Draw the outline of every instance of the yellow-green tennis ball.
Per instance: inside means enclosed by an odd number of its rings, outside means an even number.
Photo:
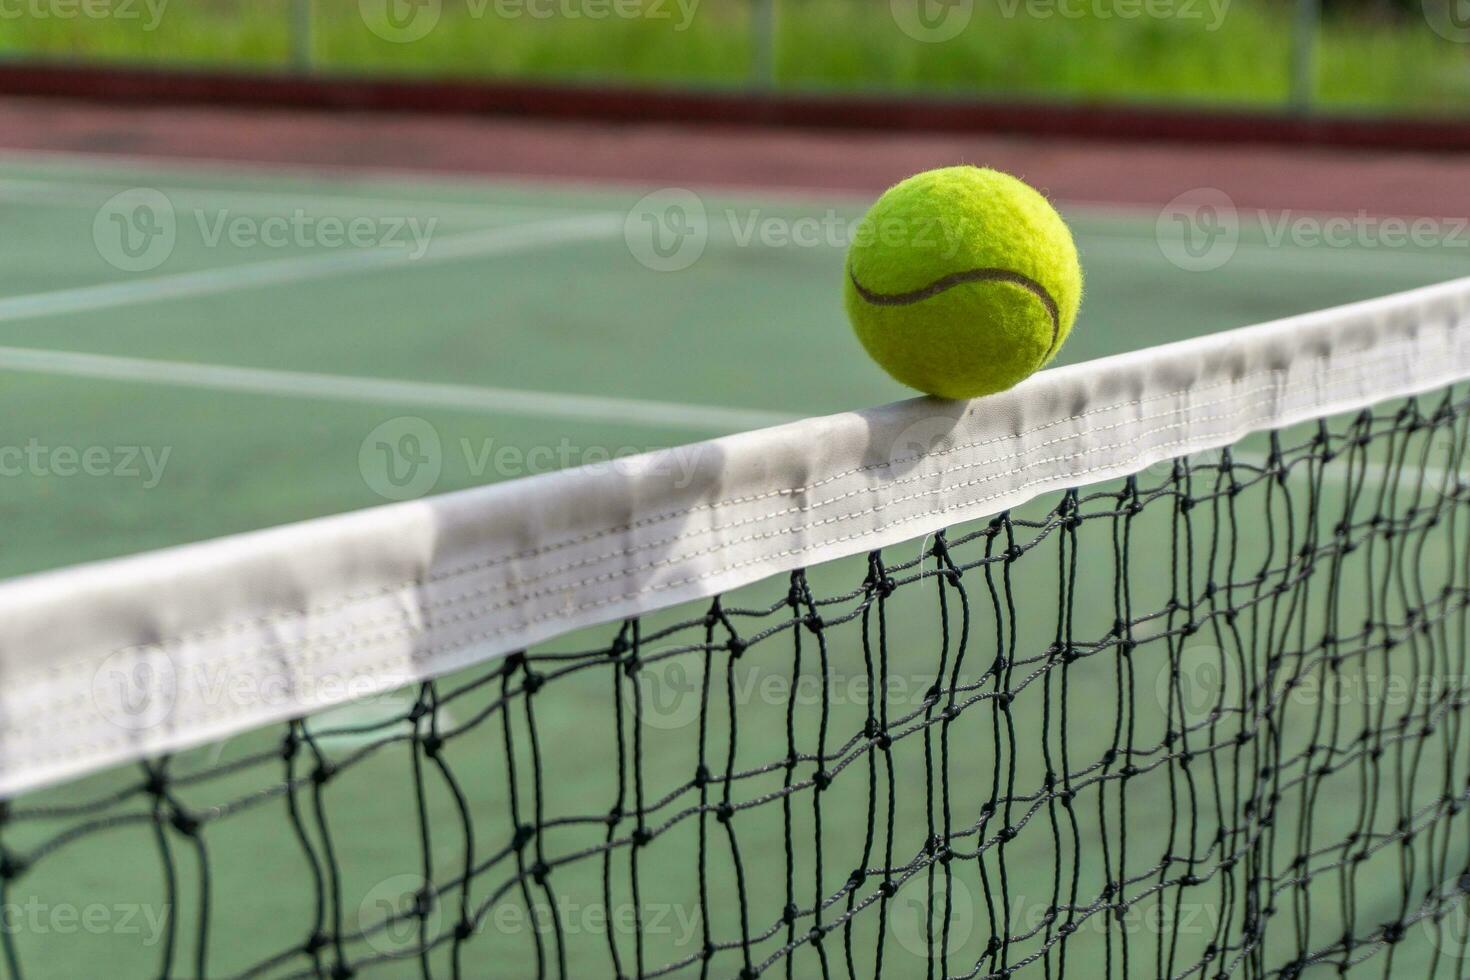
[[[945,398],[970,398],[1010,388],[1053,359],[1072,328],[1082,297],[1082,273],[1073,239],[1064,221],[1043,195],[1014,177],[992,169],[958,166],[926,171],[905,180],[886,191],[857,226],[847,258],[845,273],[845,305],[857,336],[872,358],[899,382]]]

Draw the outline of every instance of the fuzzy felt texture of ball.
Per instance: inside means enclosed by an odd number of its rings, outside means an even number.
[[[845,265],[845,306],[857,336],[871,357],[899,382],[943,398],[971,398],[1010,388],[1053,359],[1072,329],[1082,297],[1083,277],[1075,245],[1065,222],[1042,194],[1013,176],[988,168],[957,166],[922,172],[899,183],[883,194],[856,227]]]

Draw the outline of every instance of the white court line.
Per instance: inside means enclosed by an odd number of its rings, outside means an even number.
[[[552,215],[586,214],[594,209],[547,205],[486,204],[380,196],[344,195],[323,191],[259,191],[231,188],[183,187],[153,182],[146,186],[164,194],[173,204],[197,210],[220,210],[224,201],[276,211],[298,208],[306,209],[341,208],[350,212],[381,214],[385,211],[396,211],[405,215],[446,214],[456,217],[492,220],[510,217],[546,217]],[[140,186],[135,182],[121,181],[98,183],[0,177],[0,200],[23,204],[49,204],[96,208],[112,195]]]
[[[640,178],[549,176],[532,172],[499,171],[487,173],[351,164],[302,164],[206,157],[152,156],[148,154],[0,148],[0,167],[47,168],[48,172],[92,176],[100,172],[135,176],[168,174],[192,178],[204,173],[223,179],[282,178],[316,182],[326,177],[358,183],[406,184],[472,193],[491,187],[533,192],[557,191],[605,196],[609,189],[638,195],[669,186],[671,182]],[[699,180],[683,184],[698,193],[733,203],[756,205],[776,200],[786,204],[818,203],[866,210],[882,191],[835,187],[819,184],[749,184]],[[1164,202],[1113,202],[1047,193],[1053,204],[1068,218],[1136,221],[1151,224],[1167,206]],[[1292,215],[1324,219],[1349,216],[1343,211],[1291,208]],[[1389,214],[1374,217],[1446,219],[1454,215]],[[1240,207],[1239,214],[1280,214],[1277,209]]]
[[[534,418],[631,424],[707,434],[733,433],[794,421],[794,416],[765,411],[428,382],[408,381],[129,358],[73,352],[0,346],[0,369],[49,375],[143,383],[261,395],[371,404],[454,409]]]
[[[465,214],[536,216],[561,213],[587,213],[589,209],[554,205],[475,204],[394,197],[340,197],[330,194],[157,187],[166,194],[215,206],[221,197],[280,207],[300,200],[367,208],[389,206],[400,209],[449,209]],[[324,170],[264,164],[236,167],[220,161],[153,160],[138,157],[0,150],[0,166],[13,156],[19,164],[38,161],[72,166],[77,173],[98,165],[134,175],[198,175],[200,168],[210,168],[227,176],[287,175],[319,180]],[[1248,260],[1274,261],[1286,254],[1314,272],[1322,268],[1323,256],[1349,256],[1377,263],[1421,264],[1425,260],[1461,263],[1470,258],[1470,250],[1452,246],[1391,248],[1352,243],[1345,247],[1242,241],[1235,246],[1235,253]],[[1073,232],[1080,244],[1097,243],[1106,248],[1140,248],[1164,259],[1152,227],[1139,227],[1136,234],[1115,230],[1089,230],[1090,220],[1140,221],[1159,214],[1160,206],[1107,204],[1071,199],[1057,204],[1074,219]],[[550,181],[530,175],[493,175],[480,181],[407,171],[347,168],[326,168],[358,182],[389,178],[454,189],[474,189],[478,185],[557,187],[591,193],[615,187],[625,190],[649,189],[648,181]],[[846,205],[863,210],[877,195],[817,188],[701,187],[703,195],[724,201],[788,199],[786,203],[817,202]],[[46,188],[110,188],[82,182],[0,178],[0,199],[8,199],[7,186],[36,185],[35,194],[49,195],[58,203],[69,203],[65,195]],[[1333,211],[1293,210],[1294,215],[1325,221],[1342,215]]]
[[[406,167],[341,164],[293,164],[217,158],[31,150],[0,148],[0,165],[26,168],[45,167],[53,171],[91,176],[100,172],[132,175],[167,174],[198,178],[202,171],[223,179],[285,178],[306,181],[336,178],[361,183],[409,184],[458,192],[483,192],[487,186],[536,193],[551,191],[605,197],[610,190],[635,197],[678,183],[704,195],[750,206],[777,201],[793,204],[817,202],[864,209],[875,200],[879,192],[811,185],[742,184],[699,180],[686,185],[681,182],[643,178],[549,176],[532,172],[436,171]],[[1157,208],[1140,213],[1153,214]]]
[[[315,740],[325,749],[349,750],[380,742],[386,736],[406,736],[414,729],[407,716],[419,699],[415,684],[406,689],[360,701],[349,701],[339,706],[312,715],[304,719],[305,726]],[[460,725],[449,707],[441,704],[434,707],[434,725],[440,733],[452,732]],[[428,726],[426,722],[418,731],[427,732]]]
[[[611,212],[475,231],[432,240],[425,254],[415,258],[408,249],[374,249],[303,258],[280,259],[26,295],[0,298],[0,322],[99,310],[140,303],[212,295],[244,289],[296,283],[374,270],[434,264],[621,234],[622,217]]]
[[[1335,263],[1359,260],[1377,265],[1395,262],[1407,264],[1422,264],[1426,261],[1452,262],[1461,267],[1470,261],[1470,249],[1454,249],[1448,245],[1435,248],[1404,248],[1374,247],[1356,244],[1347,247],[1307,246],[1284,241],[1279,245],[1255,242],[1241,242],[1236,245],[1230,257],[1220,265],[1224,267],[1239,258],[1277,263],[1289,262],[1300,268],[1309,268],[1313,271],[1331,272]],[[1135,236],[1104,232],[1096,233],[1074,228],[1074,236],[1085,259],[1090,246],[1107,251],[1130,249],[1149,253],[1153,258],[1166,262],[1170,261],[1155,238],[1142,234]]]

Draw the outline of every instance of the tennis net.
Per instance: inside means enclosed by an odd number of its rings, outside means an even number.
[[[11,582],[0,588],[0,657],[7,679],[0,722],[0,941],[10,976],[76,975],[105,960],[122,976],[1133,977],[1463,976],[1470,961],[1470,733],[1465,720],[1470,643],[1470,283],[1463,282],[1041,375],[1012,392],[967,405],[920,401],[725,439],[666,454]]]

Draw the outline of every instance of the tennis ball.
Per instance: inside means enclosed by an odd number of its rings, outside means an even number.
[[[970,398],[1010,388],[1052,359],[1071,330],[1081,300],[1082,274],[1074,242],[1064,221],[1043,195],[1013,176],[991,169],[960,165],[923,172],[900,182],[882,195],[855,229],[845,268],[845,306],[857,336],[871,357],[899,382],[944,398]]]

